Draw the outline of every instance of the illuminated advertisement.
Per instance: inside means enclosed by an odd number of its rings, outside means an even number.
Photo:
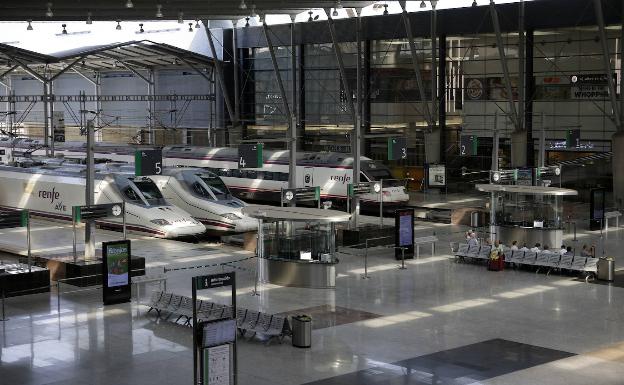
[[[102,245],[103,285],[103,298],[104,304],[111,304],[129,302],[131,297],[131,281],[130,276],[131,254],[131,244],[129,240],[121,240],[123,241],[104,242]]]

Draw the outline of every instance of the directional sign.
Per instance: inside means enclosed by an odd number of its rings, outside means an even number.
[[[215,274],[211,275],[199,276],[194,277],[196,290],[201,290],[221,287],[230,286],[234,284],[234,273],[223,273],[221,274]]]
[[[478,151],[478,136],[474,135],[462,135],[460,142],[460,156],[476,156]]]
[[[397,138],[388,138],[388,160],[402,160],[407,159],[407,138],[403,137],[399,137]]]
[[[28,210],[21,210],[19,211],[10,211],[0,212],[0,229],[8,228],[21,227],[26,227],[28,220]]]
[[[137,150],[135,153],[135,175],[139,176],[162,175],[162,150]]]
[[[570,129],[566,131],[566,147],[569,148],[575,148],[580,146],[580,140],[581,130],[579,129]]]
[[[289,203],[292,201],[300,202],[311,201],[318,201],[320,198],[320,186],[311,186],[313,187],[308,187],[292,189],[282,189],[282,203]]]
[[[263,144],[240,144],[238,150],[238,163],[239,169],[250,168],[263,168]]]
[[[352,197],[364,194],[378,194],[381,189],[381,182],[361,182],[357,184],[348,184],[348,196]]]
[[[83,220],[89,220],[105,218],[112,217],[116,218],[122,216],[123,212],[123,203],[113,203],[109,204],[103,204],[88,206],[74,206],[73,213],[73,220],[76,222],[80,222]]]

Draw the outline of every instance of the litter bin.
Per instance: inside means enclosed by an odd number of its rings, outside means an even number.
[[[471,221],[471,227],[474,228],[478,228],[480,224],[479,217],[479,212],[475,211],[473,213],[472,211],[470,215]]]
[[[599,280],[609,281],[610,282],[614,281],[615,271],[615,262],[613,258],[609,257],[610,258],[600,258],[597,265],[598,273],[597,271],[597,276]]]
[[[301,315],[297,316],[292,316],[292,345],[296,347],[303,348],[311,348],[311,342],[312,318],[306,315]]]

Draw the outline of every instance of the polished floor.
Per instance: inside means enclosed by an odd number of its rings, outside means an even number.
[[[243,250],[212,244],[185,244],[137,239],[137,250],[147,257],[150,274],[161,274],[166,266],[168,290],[189,296],[192,276],[227,270],[237,271],[239,306],[275,313],[309,313],[316,319],[312,349],[293,348],[288,341],[266,345],[257,339],[239,341],[239,385],[422,384],[509,384],[624,385],[624,289],[615,285],[587,284],[570,276],[537,274],[525,271],[488,272],[483,265],[455,263],[449,254],[449,241],[458,239],[465,228],[421,222],[418,234],[436,233],[441,239],[433,257],[425,247],[419,259],[406,261],[407,270],[400,270],[390,251],[379,249],[369,253],[369,279],[362,279],[363,260],[359,250],[343,250],[336,290],[313,290],[260,285],[260,296],[252,296],[255,261]],[[155,284],[142,288],[142,300],[126,304],[102,307],[100,290],[73,292],[76,288],[62,284],[59,304],[56,292],[6,299],[6,321],[0,323],[0,384],[183,384],[192,382],[191,329],[147,314],[144,303]],[[604,235],[579,229],[577,242],[569,234],[566,243],[597,243],[607,254],[619,257],[624,246],[624,229],[613,229]],[[212,290],[201,294],[214,301],[228,303],[229,290]],[[225,267],[192,268],[233,261]]]

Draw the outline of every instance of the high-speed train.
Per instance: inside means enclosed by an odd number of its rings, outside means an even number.
[[[27,167],[0,166],[0,207],[12,209],[29,209],[33,215],[60,220],[72,221],[72,206],[85,205],[85,183],[84,168],[67,166],[36,165]],[[166,202],[155,183],[150,178],[140,177],[130,177],[122,174],[98,173],[95,180],[94,203],[99,204],[125,202],[126,214],[126,226],[129,231],[143,233],[162,238],[176,238],[200,235],[206,231],[206,227],[185,211]],[[96,221],[99,225],[114,228],[122,228],[122,218],[107,218]]]
[[[257,230],[258,221],[243,214],[242,209],[246,204],[233,196],[220,177],[211,172],[196,168],[176,168],[164,167],[162,175],[148,176],[156,185],[165,199],[170,203],[188,212],[196,219],[206,226],[209,232],[222,235],[228,233],[242,233]],[[107,164],[102,166],[111,171],[115,170],[132,174],[135,166],[124,164]]]
[[[238,152],[236,148],[214,148],[191,146],[171,146],[163,148],[164,166],[175,167],[183,166],[204,168],[218,175],[236,196],[244,200],[279,202],[281,189],[288,186],[289,158],[289,151],[264,151],[264,167],[260,169],[238,169]],[[343,153],[300,153],[297,160],[297,187],[321,186],[321,198],[341,203],[346,202],[348,191],[348,184],[353,181],[353,158]],[[385,180],[382,192],[383,206],[389,209],[407,204],[409,198],[404,186],[395,182],[389,168],[366,157],[362,157],[360,181],[372,181]],[[133,162],[135,149],[126,145],[98,143],[95,153],[96,159],[105,159],[114,161]],[[7,149],[6,158],[11,158],[11,151],[20,153],[29,151],[35,154],[41,154],[42,141],[37,139],[9,139],[2,141],[0,137],[0,149]],[[70,157],[84,158],[86,146],[83,142],[57,143],[55,153]],[[360,200],[364,206],[377,206],[379,202],[379,194],[365,194],[360,196]]]

